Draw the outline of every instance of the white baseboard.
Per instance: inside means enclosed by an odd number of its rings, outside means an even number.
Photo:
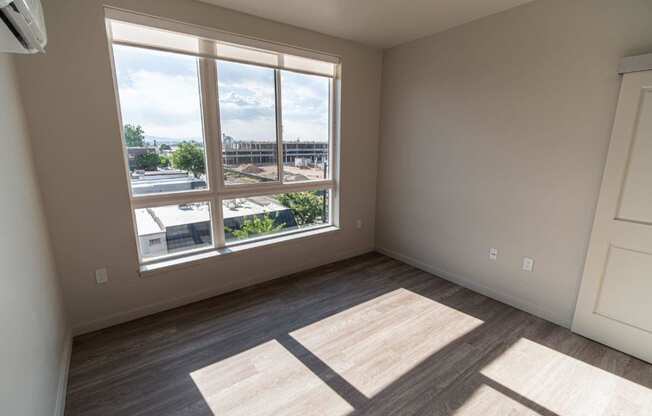
[[[54,412],[54,416],[63,416],[65,411],[65,406],[69,371],[72,348],[72,332],[69,328],[66,332],[64,340],[64,344],[59,363],[59,376],[56,401]]]
[[[557,313],[539,305],[523,299],[479,283],[472,279],[455,274],[443,269],[426,263],[396,251],[378,247],[376,247],[376,251],[417,268],[489,297],[559,325],[570,329],[570,320],[561,316]]]
[[[316,267],[333,262],[342,260],[364,254],[374,251],[374,247],[368,247],[363,249],[351,250],[337,253],[317,261],[309,260],[303,263],[296,263],[284,269],[271,273],[267,273],[245,279],[228,286],[204,290],[187,295],[166,300],[143,306],[84,323],[76,324],[73,328],[73,335],[79,335],[108,327],[156,313],[206,299],[225,293],[270,280]]]

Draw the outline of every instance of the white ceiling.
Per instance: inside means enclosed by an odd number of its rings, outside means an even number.
[[[257,16],[374,46],[386,48],[446,30],[446,29],[526,3],[533,0],[318,0],[200,0],[206,2]]]

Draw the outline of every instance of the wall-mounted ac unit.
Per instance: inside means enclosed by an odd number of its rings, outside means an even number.
[[[0,0],[0,52],[25,53],[31,53],[44,52],[47,41],[47,37],[42,8],[40,0]]]

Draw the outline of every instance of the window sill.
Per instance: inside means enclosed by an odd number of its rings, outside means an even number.
[[[158,261],[154,263],[140,266],[139,273],[141,277],[147,277],[151,275],[174,270],[181,269],[197,265],[214,259],[238,254],[249,253],[257,249],[270,246],[276,246],[300,240],[313,238],[331,234],[340,230],[337,226],[327,226],[298,233],[289,234],[277,237],[221,248],[177,258]]]

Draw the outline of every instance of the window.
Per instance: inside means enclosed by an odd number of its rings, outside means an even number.
[[[176,23],[107,8],[107,27],[111,44],[126,167],[140,260],[143,265],[158,261],[271,238],[337,224],[334,207],[337,199],[336,156],[335,146],[338,58]]]

